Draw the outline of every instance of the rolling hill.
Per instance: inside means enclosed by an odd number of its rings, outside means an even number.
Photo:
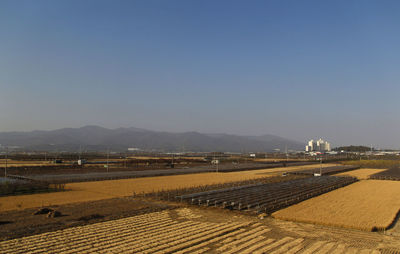
[[[4,146],[15,146],[27,150],[40,150],[77,151],[80,146],[86,150],[97,151],[103,151],[109,148],[115,151],[126,151],[130,146],[144,150],[152,150],[170,152],[180,152],[184,151],[201,152],[219,151],[232,152],[268,152],[278,148],[283,151],[286,147],[292,150],[302,150],[304,145],[300,142],[272,135],[254,136],[244,136],[224,134],[205,134],[197,132],[187,132],[181,133],[161,132],[135,128],[125,128],[109,129],[97,126],[87,126],[79,128],[66,128],[48,131],[14,132],[0,132],[0,144]]]

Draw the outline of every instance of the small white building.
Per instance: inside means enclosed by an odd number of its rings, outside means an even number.
[[[325,141],[320,138],[319,140],[315,141],[313,139],[309,141],[305,147],[305,151],[308,152],[313,152],[317,151],[322,152],[326,152],[331,150],[331,146],[329,142]]]
[[[216,165],[220,163],[221,162],[217,159],[213,159],[211,162],[211,164]]]
[[[79,159],[77,162],[78,165],[84,165],[87,161],[83,159]]]

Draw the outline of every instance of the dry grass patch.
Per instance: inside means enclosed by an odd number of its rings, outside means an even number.
[[[161,159],[170,160],[174,157],[172,155],[170,156],[163,156],[159,157],[147,156],[131,156],[127,157],[128,159],[132,159],[149,160],[156,160]],[[191,157],[179,156],[174,156],[175,159],[195,160],[199,160],[205,158],[202,156]]]
[[[83,191],[68,191],[66,192],[60,192],[46,193],[25,195],[13,196],[0,197],[0,212],[15,210],[19,210],[38,207],[60,205],[64,204],[84,202],[100,200],[112,198],[114,197],[106,194],[93,192]]]
[[[353,184],[314,198],[305,201],[298,204],[276,212],[271,215],[274,217],[280,219],[333,226],[337,226],[372,231],[376,229],[382,230],[386,228],[392,223],[400,209],[400,182],[396,181],[365,180]]]
[[[266,175],[270,174],[277,175],[283,172],[290,172],[301,171],[309,169],[317,168],[317,169],[321,168],[319,164],[313,164],[311,165],[296,166],[286,167],[281,167],[266,169],[254,171],[255,174],[261,174]],[[331,163],[329,164],[322,164],[322,168],[337,166],[340,166],[340,164],[335,164]]]
[[[356,169],[358,170],[354,170],[341,173],[336,174],[335,176],[352,176],[362,180],[368,179],[371,175],[385,171],[385,169]]]
[[[343,161],[342,163],[346,165],[358,165],[363,168],[385,168],[385,169],[393,167],[398,166],[400,165],[400,160],[355,160],[351,161]]]
[[[255,158],[251,160],[254,160],[252,161],[261,162],[284,162],[288,160],[285,158]],[[310,161],[307,159],[296,159],[294,160],[290,160],[293,161],[299,161],[297,162]]]
[[[12,167],[31,166],[41,166],[48,165],[52,165],[54,164],[50,161],[21,161],[8,159],[7,161],[7,165],[8,167]],[[5,167],[6,161],[5,159],[0,159],[0,168],[1,168]]]

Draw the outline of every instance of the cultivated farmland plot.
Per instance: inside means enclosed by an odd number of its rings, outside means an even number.
[[[285,176],[275,175],[268,175],[264,177],[246,180],[217,184],[208,185],[192,186],[185,188],[170,189],[168,190],[155,191],[151,193],[135,194],[135,196],[142,197],[146,197],[154,199],[170,201],[175,199],[178,196],[182,196],[190,194],[198,193],[203,192],[214,192],[218,190],[227,189],[234,189],[240,186],[246,186],[250,185],[272,183],[283,182],[292,180],[297,179],[305,178],[308,176],[300,175],[291,175]]]
[[[175,212],[184,216],[173,219],[175,211],[168,211],[158,212],[68,229],[0,242],[0,249],[2,253],[117,253],[234,253],[334,253],[338,250],[342,253],[386,253],[383,249],[378,247],[379,239],[369,234],[361,237],[369,237],[369,244],[356,246],[343,242],[339,242],[335,240],[315,239],[299,236],[279,236],[272,228],[257,222],[248,220],[217,222],[210,222],[206,219],[200,221],[199,215],[195,216],[187,209]]]
[[[385,171],[384,169],[376,169],[368,168],[364,168],[362,169],[358,169],[344,172],[336,174],[336,176],[351,176],[355,177],[360,180],[363,180],[370,179],[371,176],[378,173]]]
[[[95,181],[110,180],[134,178],[145,177],[163,176],[198,173],[215,172],[216,170],[215,166],[205,165],[201,166],[197,166],[188,168],[161,169],[141,170],[138,171],[134,170],[127,170],[123,168],[119,171],[115,171],[115,169],[111,172],[91,172],[81,173],[59,174],[61,173],[53,174],[39,174],[29,175],[30,178],[43,181],[48,181],[54,183],[63,183],[80,182]],[[220,172],[235,172],[253,170],[260,170],[274,168],[282,168],[298,166],[314,165],[316,163],[304,162],[286,162],[282,163],[254,163],[230,164],[220,164],[218,170]]]
[[[386,170],[370,176],[370,179],[383,180],[387,180],[400,181],[400,167],[398,166],[397,166]]]
[[[396,222],[396,218],[400,208],[400,182],[395,181],[367,180],[363,180],[358,182],[305,201],[278,211],[272,214],[274,218],[333,226],[352,228],[370,231],[377,230],[387,230]]]
[[[288,206],[347,185],[356,182],[357,178],[349,177],[323,176],[319,177],[313,177],[293,180],[284,182],[274,183],[263,183],[236,187],[184,195],[175,197],[178,200],[187,202],[191,204],[198,205],[212,206],[238,210],[250,210],[260,212],[270,213]]]
[[[221,184],[232,182],[242,181],[275,176],[282,168],[273,169],[257,170],[220,173],[207,173],[189,174],[138,178],[91,182],[71,183],[65,185],[65,189],[71,191],[41,194],[25,195],[10,197],[0,197],[0,211],[5,211],[16,210],[35,207],[67,204],[68,203],[84,202],[109,198],[130,196],[135,193],[153,193],[157,191],[163,191],[194,187],[199,186]],[[314,167],[314,165],[308,165],[297,167],[286,167],[284,171],[295,170],[301,170]]]
[[[318,167],[311,169],[301,170],[299,171],[289,172],[290,174],[299,175],[312,175],[315,173],[320,173],[320,172],[324,175],[330,175],[342,172],[358,169],[361,167],[357,166],[349,165],[344,166],[342,165],[340,166],[336,166],[324,167],[318,168]]]

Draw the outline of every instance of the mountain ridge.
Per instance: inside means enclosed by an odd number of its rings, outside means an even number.
[[[151,150],[169,152],[185,151],[200,152],[209,152],[213,151],[230,152],[269,152],[275,149],[281,149],[302,150],[303,143],[274,135],[267,134],[259,136],[245,136],[221,133],[215,134],[206,134],[194,131],[182,132],[177,133],[147,130],[133,127],[110,129],[94,125],[89,125],[77,128],[62,128],[54,130],[37,130],[25,132],[0,132],[0,143],[4,146],[17,146],[26,150],[56,150],[75,151],[83,146],[86,150],[103,151],[109,148],[115,151],[126,151],[127,148],[134,147],[143,150]]]

